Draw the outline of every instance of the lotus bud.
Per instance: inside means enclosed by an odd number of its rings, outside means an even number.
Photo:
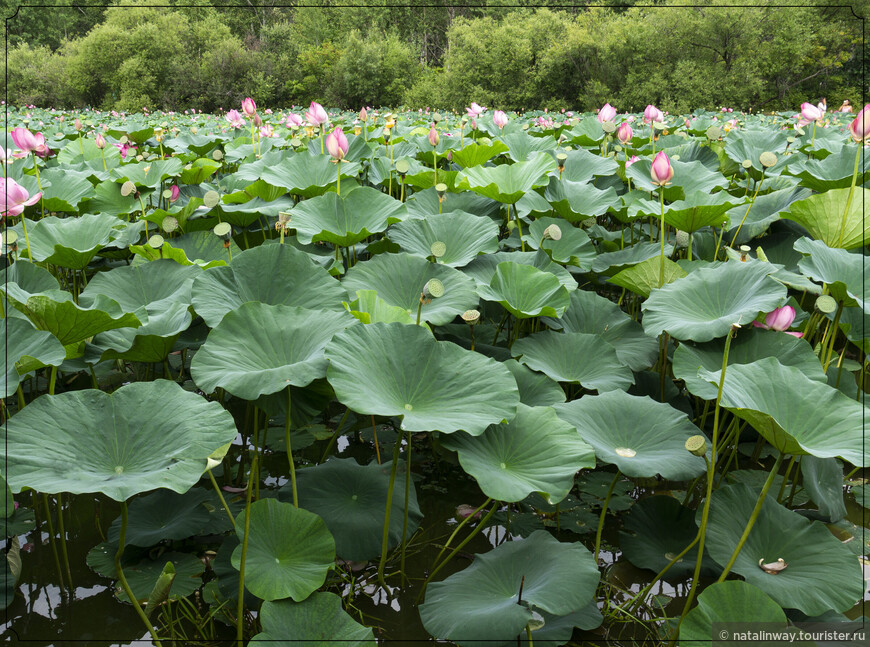
[[[442,241],[436,241],[431,244],[430,249],[431,255],[436,258],[443,257],[446,253],[447,248],[445,243]]]
[[[636,162],[640,160],[638,156],[634,155],[632,157],[627,160],[626,159],[625,168],[627,169]]]
[[[341,128],[339,127],[334,129],[332,133],[326,138],[326,149],[332,157],[338,160],[343,159],[347,152],[349,147],[348,141]]]
[[[423,297],[427,299],[440,297],[444,295],[445,291],[443,283],[437,279],[431,279],[424,285],[422,293]]]
[[[628,122],[623,122],[619,127],[617,131],[617,138],[623,145],[633,138],[633,131],[631,127]]]
[[[430,129],[428,136],[428,140],[430,144],[434,147],[439,143],[440,139],[439,135],[433,123]]]
[[[466,504],[462,504],[457,506],[455,512],[456,518],[461,519],[465,519],[469,517],[474,514],[476,509],[472,506]],[[480,518],[482,511],[474,515],[474,518]]]
[[[655,122],[659,122],[663,121],[664,117],[663,113],[659,109],[654,106],[650,104],[645,108],[643,118],[643,123],[651,124]]]
[[[853,140],[858,143],[864,143],[870,136],[870,104],[867,104],[851,123],[849,127]]]
[[[478,310],[472,309],[473,310],[468,310],[462,313],[461,317],[468,325],[472,326],[478,323],[482,314]]]
[[[74,122],[74,127],[76,131],[81,131],[83,127],[82,121],[78,118],[76,118]]]
[[[249,117],[253,116],[256,112],[256,105],[252,98],[248,97],[243,100],[242,105],[243,112]]]
[[[545,229],[543,233],[542,240],[550,240],[559,241],[562,236],[562,232],[559,226],[555,224],[551,224]]]
[[[603,123],[613,121],[616,115],[616,109],[607,102],[599,111],[597,116],[598,122]]]
[[[670,183],[674,175],[674,170],[667,155],[664,151],[660,151],[655,157],[651,166],[651,175],[652,183],[658,186],[664,186]]]
[[[795,317],[795,311],[793,307],[789,306],[783,306],[774,310],[766,315],[765,320],[766,326],[770,329],[780,331],[786,331],[791,325]]]
[[[686,440],[685,445],[686,450],[696,456],[701,457],[706,456],[707,446],[707,440],[705,436],[701,434],[691,436],[691,437]]]
[[[170,195],[169,199],[171,203],[177,201],[180,195],[180,188],[176,185],[172,185],[170,191]]]
[[[367,122],[368,115],[365,107],[364,107],[360,110],[359,115],[359,120],[363,122]]]
[[[259,114],[254,114],[253,118],[253,122],[255,126],[255,127],[260,128],[262,125],[262,120]]]
[[[104,149],[106,146],[106,141],[102,134],[97,132],[96,137],[96,147],[99,149]]]
[[[811,122],[821,120],[823,113],[818,107],[806,102],[801,105],[801,117],[808,122]]]
[[[508,119],[506,115],[503,111],[498,110],[493,113],[493,123],[502,130],[507,123],[508,123]]]

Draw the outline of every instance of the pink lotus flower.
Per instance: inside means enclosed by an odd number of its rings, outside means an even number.
[[[801,117],[808,122],[811,122],[821,120],[823,113],[818,107],[806,102],[801,105]]]
[[[267,124],[260,127],[259,132],[261,137],[265,138],[269,138],[274,136],[273,128],[272,128],[271,124]]]
[[[83,125],[80,119],[76,118],[74,122],[74,127],[76,131],[81,131],[83,127]]]
[[[310,105],[309,109],[305,114],[305,118],[311,125],[315,127],[323,125],[328,122],[328,116],[323,106],[313,101]]]
[[[51,149],[46,145],[44,136],[40,133],[31,133],[28,129],[19,127],[12,130],[11,135],[13,140],[16,145],[25,155],[31,152],[40,157],[46,157],[51,153]]]
[[[117,143],[112,145],[118,148],[122,159],[125,159],[128,151],[130,150],[134,150],[137,148],[134,146],[132,146],[128,143],[121,144]]]
[[[643,118],[643,122],[649,124],[655,122],[660,122],[664,120],[664,115],[659,109],[654,106],[650,104],[645,109]]]
[[[434,147],[439,143],[440,139],[439,135],[433,123],[428,134],[428,140],[430,144]]]
[[[12,179],[0,178],[0,213],[4,218],[18,216],[24,211],[24,207],[34,205],[40,200],[42,193],[38,193],[34,196],[30,196],[27,190]]]
[[[786,332],[792,323],[795,318],[795,311],[793,307],[789,306],[783,306],[772,311],[766,315],[764,324],[754,321],[753,326],[771,330],[781,331],[796,337],[802,337],[804,333],[798,332]]]
[[[870,136],[870,104],[867,104],[850,124],[849,129],[852,137],[855,142],[860,143],[865,142]]]
[[[235,128],[240,128],[245,125],[245,121],[237,110],[233,109],[226,114],[225,119]]]
[[[493,114],[493,123],[501,129],[508,123],[508,119],[505,113],[500,110],[496,110]]]
[[[627,142],[632,139],[633,135],[633,131],[631,127],[628,122],[624,122],[617,128],[617,138],[623,145]]]
[[[635,155],[632,156],[632,157],[627,160],[625,164],[625,168],[627,169],[633,164],[638,161],[639,161],[639,157]]]
[[[359,115],[359,120],[363,122],[367,122],[367,111],[365,107],[364,107],[360,110]]]
[[[245,114],[250,117],[256,113],[256,105],[252,98],[248,97],[243,100],[242,105],[242,109]]]
[[[467,114],[470,118],[475,118],[480,116],[487,108],[482,107],[476,103],[472,102],[471,106],[466,108]]]
[[[289,128],[293,126],[301,127],[303,123],[303,119],[299,115],[292,113],[290,113],[287,118],[286,125]]]
[[[349,147],[348,141],[341,127],[334,129],[326,139],[326,149],[332,157],[338,160],[343,159],[347,152]]]
[[[613,121],[616,115],[616,109],[607,102],[599,111],[597,116],[598,122],[603,123]]]
[[[104,149],[106,146],[106,140],[100,132],[96,133],[95,142],[97,149]]]
[[[660,151],[655,157],[651,166],[651,175],[652,183],[658,186],[664,186],[670,183],[674,175],[674,170],[667,155],[664,151]]]
[[[171,188],[170,203],[177,201],[180,195],[180,190],[178,186],[173,184]]]

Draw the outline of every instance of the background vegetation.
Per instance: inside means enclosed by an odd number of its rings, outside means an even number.
[[[200,6],[165,8],[166,0],[117,0],[110,6],[27,7],[26,2],[7,23],[6,88],[9,103],[61,108],[84,106],[120,110],[197,108],[206,111],[238,107],[243,96],[253,96],[260,105],[277,108],[316,100],[331,107],[356,109],[363,105],[461,108],[472,101],[503,109],[594,109],[608,100],[620,110],[641,111],[648,102],[671,112],[726,106],[766,111],[795,108],[803,101],[826,97],[833,110],[847,97],[857,106],[866,90],[862,85],[862,67],[867,61],[859,17],[867,13],[868,0],[803,0],[803,7],[730,7],[726,0],[692,0],[693,7],[680,7],[686,0],[632,6],[636,0],[609,0],[594,8],[560,7],[559,1],[536,2],[517,9],[517,0],[490,0],[487,7],[472,6],[472,0],[452,0],[452,7],[431,8],[428,0],[410,0],[407,7],[374,7],[371,0],[342,0],[342,8],[331,7],[331,0],[306,0],[307,7],[279,7],[281,0],[248,0],[250,7],[222,7],[238,0],[183,0]],[[13,14],[20,0],[1,0],[7,17]]]

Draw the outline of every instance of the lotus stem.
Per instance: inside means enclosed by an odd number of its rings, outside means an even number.
[[[843,217],[841,222],[837,245],[838,248],[842,246],[849,211],[856,183],[860,157],[863,147],[859,144],[857,148],[851,184]]]
[[[326,459],[327,455],[334,444],[350,412],[349,406],[345,411],[343,416],[339,422],[330,440],[325,449],[320,461],[322,464]]]
[[[701,534],[697,534],[693,540],[682,552],[677,555],[636,595],[630,600],[626,608],[630,610],[634,608],[652,588],[667,572],[673,565],[682,559],[698,542]]]
[[[324,145],[323,136],[324,128],[324,124],[320,124],[320,138],[321,150],[321,154],[324,154]]]
[[[533,643],[531,627],[528,623],[525,628],[526,630],[527,638],[529,647],[533,647]]]
[[[789,477],[791,473],[791,470],[794,465],[797,456],[792,456],[792,457],[788,465],[781,485],[779,491],[777,495],[777,501],[779,502],[782,500]]]
[[[104,168],[104,172],[107,171],[107,166],[106,164],[104,150],[101,148],[100,150],[102,159],[102,163]]]
[[[515,205],[514,203],[513,207],[515,219],[517,226],[518,231],[521,242],[521,251],[524,252],[526,251],[525,247],[525,243],[522,237],[522,228],[520,219]],[[511,205],[509,203],[508,208],[508,216],[510,216]]]
[[[58,527],[62,554],[67,581],[67,585],[73,595],[75,588],[73,584],[67,547],[65,528],[63,513],[62,493],[57,493],[56,506],[58,517]]]
[[[384,578],[384,569],[387,556],[389,535],[389,524],[390,520],[394,485],[396,476],[398,459],[401,447],[401,434],[398,434],[394,444],[393,456],[390,475],[385,512],[385,517],[382,538],[382,545],[380,558],[377,571],[378,581],[385,591],[387,590]]]
[[[336,194],[340,196],[340,171],[341,161],[339,158],[337,161],[337,181]],[[283,241],[283,234],[282,236],[282,243]]]
[[[56,544],[54,527],[47,494],[43,493],[41,496],[42,500],[49,532],[49,536],[50,544],[59,580],[60,589],[63,590],[64,586],[63,572],[61,566]]]
[[[664,187],[660,185],[660,201],[661,215],[659,236],[661,248],[660,255],[660,280],[659,287],[661,288],[664,284],[665,237],[666,239],[665,230],[664,207],[664,195],[663,197]]]
[[[35,173],[40,194],[41,194],[40,199],[41,212],[42,218],[45,218],[44,197],[42,188],[41,183],[38,165],[35,152],[31,152],[33,159]],[[24,217],[22,214],[22,221]]]
[[[121,584],[137,613],[147,628],[152,640],[158,647],[162,646],[152,624],[148,619],[128,583],[122,569],[121,560],[124,550],[128,517],[127,500],[121,502],[121,525],[119,539],[119,546],[114,559],[115,568]]]
[[[816,128],[818,121],[814,121],[811,142],[811,149],[808,155],[810,159],[813,159],[813,153],[812,149],[814,149],[814,144]]]
[[[724,233],[726,224],[724,222],[722,228],[720,228],[720,232],[719,236],[715,250],[713,260],[715,261],[718,257],[718,252],[720,248]]]
[[[258,456],[255,455],[252,461],[246,497],[244,533],[242,543],[242,549],[239,568],[239,581],[237,611],[237,647],[243,647],[244,584],[245,568],[248,543],[250,526],[250,511],[255,469],[257,465]]]
[[[764,484],[758,499],[735,549],[719,578],[716,582],[723,582],[726,578],[743,547],[756,521],[768,492],[781,465],[784,454],[780,452]]]
[[[674,635],[670,642],[671,646],[675,643],[681,625],[690,608],[698,587],[706,534],[707,524],[712,496],[713,477],[717,456],[717,446],[719,433],[721,402],[731,343],[737,328],[737,324],[733,324],[727,336],[723,354],[723,359],[714,412],[714,423],[711,447],[711,459],[707,462],[707,477],[706,494],[698,536],[699,548],[690,591],[676,628]]]
[[[48,388],[48,392],[50,395],[54,395],[56,382],[57,372],[57,366],[52,366],[51,368]]]
[[[595,559],[595,564],[598,564],[600,546],[602,533],[607,511],[612,494],[621,474],[618,469],[612,480],[603,504],[601,513],[597,529],[595,544],[593,555]]]
[[[284,431],[286,450],[289,464],[293,502],[293,505],[298,509],[298,499],[295,469],[292,453],[290,436],[291,420],[291,412],[292,396],[291,387],[287,386],[287,411],[285,419],[285,427]]]
[[[788,499],[786,503],[787,506],[792,506],[793,499],[797,490],[797,486],[800,475],[802,463],[802,458],[797,459],[797,465],[795,470],[795,474],[792,480],[792,484]]]
[[[493,500],[488,497],[482,504],[469,515],[464,518],[457,526],[451,534],[434,561],[433,566],[438,564],[439,561],[444,552],[450,545],[452,541],[462,528],[479,514],[485,506],[486,507]]]
[[[371,415],[371,419],[373,434],[373,439],[375,447],[378,466],[382,463],[379,449],[379,445],[374,417],[374,415]],[[410,445],[409,450],[410,452]]]
[[[223,495],[221,490],[216,481],[210,468],[207,471],[210,480],[226,513],[230,520],[232,527],[235,528],[235,520],[232,515],[230,511],[229,507]]]
[[[843,310],[844,302],[840,301],[833,321],[827,354],[827,355],[823,364],[823,370],[827,373],[834,351],[834,345],[839,329],[839,322]]]
[[[401,545],[400,569],[403,579],[405,578],[405,568],[406,540],[408,523],[410,490],[412,486],[411,479],[411,455],[412,433],[409,429],[407,439],[407,443],[405,471],[405,486],[404,499],[403,522]]]
[[[760,188],[763,183],[767,167],[762,168],[762,176],[756,187],[755,191],[748,207],[731,241],[730,246],[733,247],[741,229],[758,195]],[[717,255],[718,253],[718,244],[717,246]]]
[[[435,149],[433,147],[433,156],[434,178],[434,184],[436,185],[438,184],[437,167],[437,153]]]
[[[21,215],[21,222],[23,230],[25,236],[25,240],[27,248],[28,259],[32,261],[33,260],[31,248],[29,241],[29,238],[26,226],[26,219],[23,213]]]

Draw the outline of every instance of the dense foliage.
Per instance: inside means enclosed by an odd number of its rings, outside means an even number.
[[[472,101],[514,109],[566,108],[590,110],[608,100],[625,109],[639,110],[650,101],[671,112],[728,105],[757,110],[783,109],[825,96],[833,106],[847,99],[858,105],[861,94],[861,68],[867,61],[862,44],[861,23],[847,6],[839,8],[825,0],[805,0],[805,7],[732,7],[724,0],[707,0],[684,8],[674,1],[630,8],[633,2],[612,2],[613,7],[560,8],[558,2],[543,2],[536,9],[460,2],[450,7],[431,7],[423,0],[400,7],[375,7],[364,1],[293,8],[266,2],[247,7],[221,7],[221,1],[199,0],[200,7],[163,8],[163,0],[119,1],[119,7],[21,7],[9,22],[8,91],[11,103],[58,107],[86,106],[120,110],[196,108],[211,111],[237,105],[246,96],[257,96],[264,104],[286,106],[315,99],[325,104],[352,109],[367,105],[427,105],[458,109]],[[862,16],[867,4],[851,3]],[[3,0],[11,13],[19,3]]]

